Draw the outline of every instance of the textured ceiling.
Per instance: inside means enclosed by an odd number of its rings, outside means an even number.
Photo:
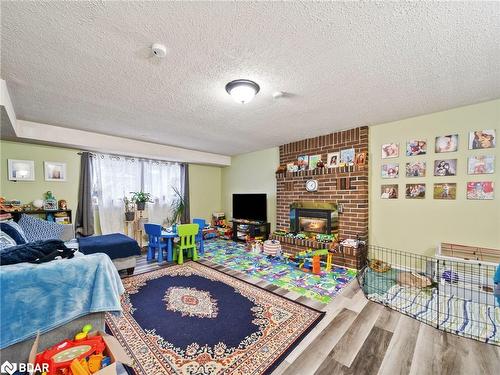
[[[500,97],[500,2],[415,3],[183,2],[2,2],[1,76],[7,80],[17,118],[230,155],[256,150],[349,127],[381,123]],[[236,78],[248,78],[260,83],[261,91],[249,105],[234,103],[224,90],[225,83]],[[164,60],[153,59],[148,47],[155,42],[165,43],[170,51]],[[271,94],[279,89],[291,94],[275,101]]]

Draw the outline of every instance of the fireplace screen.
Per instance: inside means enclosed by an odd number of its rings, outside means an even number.
[[[300,217],[299,218],[299,227],[301,232],[310,232],[322,234],[326,234],[327,232],[327,219],[320,218]]]

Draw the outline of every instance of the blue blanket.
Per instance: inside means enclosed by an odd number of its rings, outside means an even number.
[[[38,265],[26,263],[2,266],[0,274],[1,291],[0,296],[1,333],[0,338],[0,349],[35,336],[37,331],[43,333],[90,313],[107,311],[116,312],[121,312],[120,296],[124,291],[123,285],[116,269],[108,256],[101,254],[96,254],[85,256],[80,256],[69,259],[56,260]]]
[[[141,254],[137,241],[123,234],[117,233],[86,237],[79,238],[79,251],[85,254],[104,253],[108,255],[112,259],[123,258]]]

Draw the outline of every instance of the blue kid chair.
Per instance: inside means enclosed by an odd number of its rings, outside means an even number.
[[[163,251],[167,246],[167,242],[162,241],[163,236],[162,235],[162,226],[157,224],[144,224],[145,231],[148,236],[148,240],[149,244],[148,243],[147,261],[152,261],[155,257],[155,253],[158,249],[158,255],[157,259],[160,264],[163,260]]]
[[[193,218],[193,223],[199,225],[199,229],[198,233],[195,238],[196,242],[199,242],[199,255],[203,255],[204,254],[204,250],[203,231],[204,226],[205,228],[206,223],[205,219],[195,218],[194,220]]]

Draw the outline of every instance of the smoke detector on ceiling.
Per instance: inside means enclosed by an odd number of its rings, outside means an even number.
[[[165,57],[167,53],[167,49],[165,45],[158,43],[154,43],[151,48],[154,55],[160,58],[164,58]]]

